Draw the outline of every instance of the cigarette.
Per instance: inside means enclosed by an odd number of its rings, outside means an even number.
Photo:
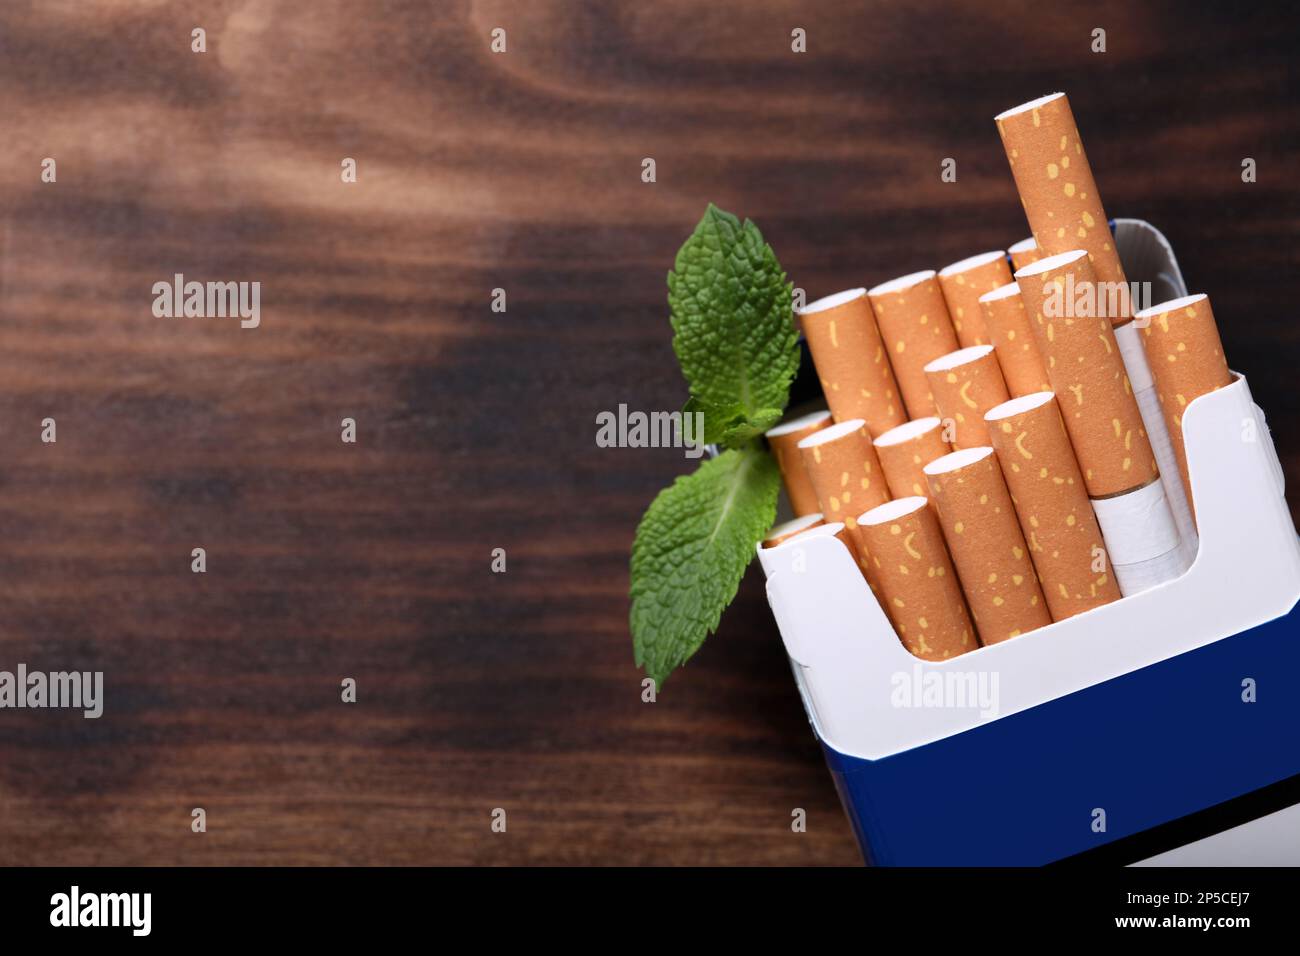
[[[1085,248],[1097,277],[1105,283],[1127,283],[1069,102],[1064,93],[1056,93],[1029,102],[1002,113],[995,119],[1028,221],[1040,252],[1044,257]],[[1113,317],[1116,325],[1131,317],[1131,308],[1125,299],[1122,315]]]
[[[1135,319],[1113,329],[1158,467],[1166,497],[1174,517],[1188,562],[1194,560],[1199,544],[1195,523],[1169,429],[1164,416],[1153,376],[1138,327],[1139,322]]]
[[[881,505],[858,516],[858,533],[865,542],[879,585],[879,596],[904,646],[914,655],[925,660],[944,660],[977,648],[978,642],[937,520],[925,497],[910,496]]]
[[[1010,246],[1007,251],[1012,261],[1012,270],[1018,270],[1042,257],[1034,238],[1031,236]]]
[[[807,473],[816,492],[824,519],[828,522],[842,522],[852,531],[856,515],[889,500],[885,480],[863,419],[851,419],[816,432],[800,441],[798,445]]]
[[[986,413],[992,442],[1053,621],[1059,621],[1121,598],[1120,590],[1106,560],[1105,544],[1053,392],[1045,391],[1007,401]]]
[[[1015,273],[1039,350],[1046,362],[1047,371],[1106,544],[1108,557],[1122,594],[1127,596],[1178,576],[1190,565],[1161,478],[1154,453],[1111,322],[1105,317],[1071,316],[1070,296],[1062,303],[1064,315],[1045,316],[1046,295],[1058,288],[1096,288],[1096,276],[1083,249],[1041,259]]]
[[[924,466],[937,515],[981,642],[987,646],[1052,623],[1009,493],[992,446],[958,450]]]
[[[868,291],[880,331],[902,395],[908,418],[914,419],[934,415],[936,410],[928,381],[923,370],[925,364],[958,348],[959,344],[934,269],[903,276],[877,286]]]
[[[829,408],[837,422],[858,418],[865,420],[872,434],[879,434],[905,421],[907,417],[866,290],[859,287],[822,298],[797,311]]]
[[[832,412],[820,411],[786,421],[768,430],[765,435],[782,477],[782,481],[795,516],[811,514],[819,510],[817,495],[807,474],[798,446],[799,441],[832,424]]]
[[[967,347],[992,343],[985,328],[983,312],[979,302],[980,296],[1012,281],[1005,253],[998,250],[967,258],[940,269],[937,276],[958,341],[962,347]]]
[[[979,345],[958,350],[928,363],[925,368],[940,418],[953,422],[952,444],[958,449],[989,445],[989,433],[983,417],[988,410],[1010,398],[992,345]]]
[[[1040,353],[1045,362],[1051,390],[1055,392],[1091,498],[1110,497],[1142,486],[1159,477],[1158,469],[1110,322],[1102,317],[1071,317],[1071,302],[1063,302],[1065,315],[1044,316],[1045,298],[1054,286],[1079,288],[1085,284],[1095,284],[1095,276],[1084,249],[1047,257],[1015,273]]]
[[[793,537],[816,526],[823,524],[824,520],[821,513],[812,513],[775,525],[762,540],[762,548],[770,548],[778,546]]]
[[[937,417],[926,417],[903,424],[879,436],[874,443],[889,491],[893,498],[924,496],[928,493],[927,481],[923,471],[924,465],[949,453],[952,449],[948,442],[943,439],[942,420]]]
[[[1050,389],[1047,375],[1017,283],[1012,282],[980,297],[980,304],[984,311],[986,329],[996,350],[998,360],[1009,394],[1014,398]]]
[[[1159,402],[1171,440],[1179,471],[1190,498],[1191,486],[1181,419],[1187,406],[1198,397],[1231,384],[1233,377],[1228,367],[1210,302],[1205,294],[1197,294],[1155,305],[1136,314],[1142,325],[1142,340],[1154,380]]]

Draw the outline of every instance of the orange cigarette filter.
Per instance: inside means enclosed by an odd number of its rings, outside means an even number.
[[[925,496],[928,490],[927,481],[923,471],[924,465],[949,453],[953,449],[944,438],[943,423],[939,417],[928,417],[909,422],[892,429],[875,439],[874,444],[891,496],[895,499],[912,496]]]
[[[1011,397],[1018,397],[1041,391],[1050,391],[1049,381],[1022,298],[1018,283],[1012,282],[980,297],[980,304],[984,311],[986,327],[994,347],[1007,390]]]
[[[1184,484],[1190,499],[1191,489],[1182,424],[1182,417],[1187,405],[1196,398],[1230,384],[1233,379],[1227,364],[1219,334],[1208,297],[1202,293],[1155,305],[1137,314],[1138,325],[1164,417]]]
[[[831,534],[843,543],[853,557],[872,591],[879,597],[874,577],[867,567],[867,561],[861,549],[859,539],[856,534],[856,529],[850,529],[842,523],[837,522],[827,526],[827,533]]]
[[[819,512],[819,502],[797,446],[802,439],[834,423],[830,411],[820,411],[788,420],[767,431],[765,435],[780,472],[784,486],[794,514],[800,516]]]
[[[878,574],[870,562],[866,543],[861,533],[861,529],[856,521],[852,529],[845,528],[844,531],[836,534],[849,548],[857,561],[859,568],[878,602],[884,607],[884,598],[880,589]]]
[[[1069,102],[1064,93],[1055,93],[1008,110],[995,119],[1034,239],[1043,257],[1080,249],[1086,250],[1097,277],[1106,283],[1127,283]],[[1112,317],[1112,324],[1119,325],[1132,317],[1126,297],[1122,313]]]
[[[908,418],[920,418],[935,415],[936,409],[923,368],[929,361],[957,349],[959,345],[936,274],[932,269],[897,278],[875,287],[868,292],[886,349],[902,394]]]
[[[865,288],[857,288],[825,297],[799,310],[800,321],[829,407],[837,423],[861,417],[872,434],[879,434],[907,420],[903,404]]]
[[[762,544],[764,548],[775,547],[812,528],[823,524],[823,516],[819,513],[811,513],[780,524],[773,527],[764,538]]]
[[[1049,381],[1055,394],[1091,498],[1108,497],[1142,487],[1159,477],[1158,468],[1110,321],[1104,317],[1075,317],[1069,296],[1055,291],[1094,285],[1097,280],[1084,249],[1041,259],[1015,273],[1039,351],[1045,361]]]
[[[1010,398],[992,345],[980,345],[959,350],[934,360],[925,367],[940,418],[953,422],[952,436],[955,449],[970,448],[989,444],[988,430],[984,420],[985,412]]]
[[[992,446],[956,451],[926,466],[925,470],[944,536],[981,641],[984,645],[1000,642],[1052,622],[1009,493]]]
[[[872,509],[858,516],[858,532],[864,542],[878,582],[880,600],[905,647],[917,657],[927,660],[944,660],[975,649],[979,644],[937,520],[925,497],[909,496]]]
[[[820,509],[826,522],[843,522],[850,531],[854,528],[856,514],[889,500],[881,469],[864,420],[852,419],[815,432],[798,444],[806,469],[820,502]]]
[[[1118,584],[1106,566],[1104,541],[1055,398],[1050,390],[1011,400],[990,411],[986,417],[995,450],[1052,619],[1058,621],[1121,598]]]
[[[991,344],[979,300],[980,296],[1012,281],[1005,253],[997,250],[968,258],[952,264],[939,271],[937,276],[956,335],[962,347]]]
[[[1032,236],[1011,245],[1007,251],[1012,261],[1011,270],[1017,270],[1036,261],[1042,257],[1035,240]]]

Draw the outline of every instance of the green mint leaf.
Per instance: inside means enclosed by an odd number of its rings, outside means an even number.
[[[631,625],[636,660],[661,689],[669,673],[689,659],[718,625],[723,611],[734,597],[746,567],[754,555],[755,546],[774,521],[780,476],[772,457],[755,445],[742,450],[731,450],[703,462],[694,473],[680,477],[654,499],[638,527],[631,559]]]
[[[669,300],[674,337],[674,349],[692,395],[709,407],[725,410],[739,405],[745,419],[753,420],[759,409],[783,409],[800,359],[792,310],[792,285],[756,226],[710,204],[695,230],[677,254],[674,270],[668,274]]]
[[[719,444],[725,432],[735,425],[746,420],[744,408],[736,403],[724,406],[712,405],[701,399],[693,396],[684,404],[682,411],[684,415],[699,413],[704,414],[704,427],[702,433],[703,444]]]
[[[697,398],[691,397],[682,409],[683,415],[699,413],[704,415],[704,427],[702,433],[703,444],[719,444],[729,448],[738,448],[767,430],[780,421],[784,414],[781,409],[761,409],[754,413],[752,419],[744,408],[737,404],[724,407],[712,406]]]
[[[719,443],[728,448],[738,448],[760,435],[779,422],[784,413],[781,409],[760,409],[752,419],[746,419],[736,422],[724,431]]]

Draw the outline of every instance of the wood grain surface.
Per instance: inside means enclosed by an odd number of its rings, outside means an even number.
[[[1109,213],[1151,219],[1172,239],[1190,286],[1210,293],[1231,364],[1248,375],[1294,485],[1300,453],[1296,387],[1300,137],[1297,11],[1269,5],[1105,2],[1067,7],[1044,3],[494,2],[44,0],[0,8],[0,668],[103,670],[106,706],[99,721],[66,712],[0,710],[0,864],[399,864],[594,863],[854,864],[860,857],[803,713],[754,567],[719,631],[652,704],[642,703],[627,627],[627,551],[643,507],[689,463],[676,451],[596,448],[599,410],[679,408],[685,391],[672,354],[663,276],[709,200],[758,222],[796,284],[815,297],[1004,246],[1028,234],[991,116],[1058,87],[1069,91]],[[189,279],[261,282],[262,326],[243,330],[234,319],[155,319],[151,285],[180,271]],[[507,549],[508,573],[490,573],[491,550]],[[190,573],[193,547],[207,549],[207,574]],[[340,702],[342,678],[357,679],[358,703]],[[339,441],[344,416],[358,421],[356,445]],[[341,183],[342,158],[357,159],[358,183]],[[792,809],[808,810],[808,833],[791,833]],[[939,181],[943,158],[958,160],[958,182]],[[1258,183],[1242,184],[1242,158],[1258,161]],[[1107,30],[1107,53],[1090,52],[1093,27]],[[793,28],[807,30],[808,53],[791,53]],[[207,810],[207,833],[191,833],[192,808]],[[207,53],[191,52],[191,29],[207,30]],[[43,418],[57,420],[57,444],[40,441]],[[493,28],[506,29],[507,53],[489,51]],[[57,160],[57,183],[40,182],[43,158]],[[489,829],[495,807],[508,811],[506,834]],[[641,182],[642,158],[656,159],[657,182]],[[507,312],[490,311],[494,288],[507,290]]]

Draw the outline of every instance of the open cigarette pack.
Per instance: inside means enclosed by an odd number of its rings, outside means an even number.
[[[797,520],[778,527],[758,549],[769,599],[804,703],[867,862],[890,865],[1035,865],[1073,858],[1135,862],[1251,862],[1231,853],[1232,834],[1285,819],[1283,840],[1264,837],[1274,860],[1300,858],[1295,734],[1300,725],[1300,546],[1285,498],[1282,467],[1244,374],[1229,370],[1205,296],[1190,296],[1168,242],[1153,226],[1135,219],[1107,221],[1063,94],[1003,113],[997,123],[1036,240],[942,269],[828,297],[801,310],[800,321],[829,410],[793,419],[769,434]],[[1146,289],[1154,308],[1125,303],[1110,314],[1068,305],[1072,282]],[[1068,307],[1060,312],[1049,300],[1064,287]]]

